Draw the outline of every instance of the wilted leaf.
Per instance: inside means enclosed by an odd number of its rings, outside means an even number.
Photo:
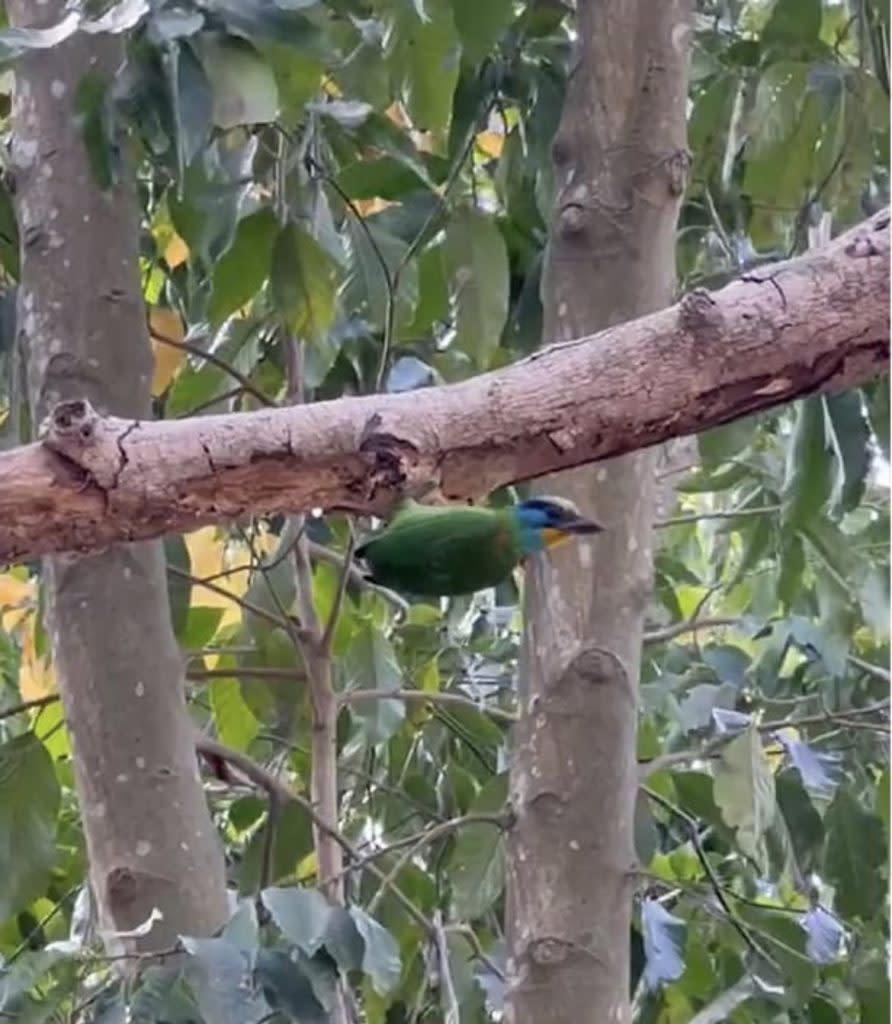
[[[668,912],[657,900],[643,899],[641,903],[641,921],[646,961],[643,976],[644,984],[651,989],[655,989],[665,982],[677,980],[684,972],[684,962],[681,955],[684,947],[687,927],[684,921]]]
[[[817,964],[829,964],[836,960],[841,954],[846,933],[844,929],[837,918],[820,906],[815,906],[802,917],[802,926],[807,933],[806,953]]]
[[[839,754],[825,753],[812,749],[807,743],[787,735],[784,729],[772,734],[783,746],[793,765],[798,771],[805,786],[823,796],[831,796],[839,780],[841,769]]]

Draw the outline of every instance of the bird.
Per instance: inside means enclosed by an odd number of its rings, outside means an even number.
[[[507,578],[518,564],[540,552],[578,535],[591,535],[602,531],[603,527],[586,517],[567,499],[549,496],[531,498],[504,508],[458,505],[430,506],[408,499],[400,504],[384,529],[357,547],[354,555],[365,563],[367,580],[377,585],[421,597],[465,595],[496,586]]]

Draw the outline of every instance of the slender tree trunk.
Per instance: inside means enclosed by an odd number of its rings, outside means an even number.
[[[155,950],[169,947],[180,933],[206,934],[224,922],[227,908],[222,854],[200,782],[183,687],[183,666],[171,628],[162,547],[158,541],[114,548],[100,555],[51,557],[42,566],[54,666],[72,740],[78,790],[90,862],[90,878],[101,928],[106,934],[136,928],[157,908],[163,916],[145,936],[127,942],[128,949]],[[85,397],[102,410],[122,416],[150,417],[151,358],[138,272],[138,211],[130,184],[101,192],[96,186],[75,112],[75,95],[86,74],[109,81],[124,57],[119,38],[79,36],[52,50],[32,53],[17,66],[14,113],[13,167],[22,250],[22,277],[17,320],[29,353],[29,391],[34,424],[59,400]],[[63,15],[60,0],[38,5],[16,0],[6,7],[14,25],[53,24]]]
[[[636,699],[644,614],[652,577],[652,527],[656,497],[652,450],[541,481],[540,491],[566,495],[607,529],[600,537],[539,560],[528,576],[525,649],[521,673],[522,717],[516,731],[511,773],[511,801],[517,817],[509,844],[509,1020],[514,1024],[550,1024],[560,1022],[618,1024],[629,1019],[629,939],[633,893]],[[686,178],[685,115],[691,0],[579,0],[578,51],[553,149],[555,198],[544,294],[546,339],[570,339],[663,307],[672,301],[676,217]]]

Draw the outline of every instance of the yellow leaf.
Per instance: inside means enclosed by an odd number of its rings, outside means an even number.
[[[301,882],[305,882],[316,877],[317,871],[317,862],[315,852],[309,852],[299,863],[297,869],[297,880]]]
[[[19,691],[23,700],[30,701],[52,694],[56,691],[54,673],[47,657],[37,655],[35,634],[36,622],[36,614],[32,612],[21,626],[19,632],[21,644],[21,656],[19,676]]]
[[[0,628],[9,633],[16,632],[32,610],[37,598],[37,585],[35,579],[22,576],[19,569],[0,575]]]
[[[491,131],[485,131],[478,134],[476,138],[476,143],[479,149],[487,156],[491,158],[496,159],[500,157],[504,143],[504,139],[502,135]]]
[[[239,600],[244,597],[249,584],[251,551],[245,543],[230,540],[214,526],[209,526],[187,534],[184,539],[190,556],[191,575],[197,579],[215,577],[213,584],[227,593],[221,593],[193,582],[193,600],[197,605],[223,609],[218,631],[241,622],[242,610]],[[264,531],[254,538],[254,548],[258,555],[270,555],[275,547],[278,538],[269,531]],[[208,659],[209,667],[215,667],[218,660],[217,656]],[[226,572],[224,576],[217,575]]]
[[[170,269],[174,269],[187,261],[189,254],[189,248],[181,236],[174,232],[167,244],[164,253],[164,258]]]
[[[385,116],[400,127],[405,129],[409,127],[409,120],[400,103],[393,103],[385,112]]]
[[[152,305],[149,310],[149,326],[154,359],[154,370],[152,386],[152,394],[157,397],[162,394],[167,388],[185,359],[186,354],[185,350],[158,340],[157,335],[176,341],[182,341],[185,336],[185,328],[179,315],[171,309]]]
[[[389,201],[376,197],[375,198],[363,200],[355,200],[354,204],[359,212],[364,218],[380,212],[395,204]]]

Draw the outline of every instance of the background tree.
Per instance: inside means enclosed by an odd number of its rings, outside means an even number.
[[[183,926],[183,963],[149,967],[123,982],[83,913],[84,842],[72,786],[68,734],[54,697],[65,668],[50,659],[40,616],[50,580],[30,566],[0,576],[2,700],[0,1010],[18,1020],[76,1019],[156,1021],[325,1020],[361,1012],[367,1021],[487,1021],[504,1009],[507,954],[504,901],[508,728],[515,718],[521,619],[515,585],[438,607],[368,587],[348,566],[353,534],[369,524],[269,517],[166,541],[168,596],[204,760],[218,776],[206,786],[237,906],[223,933],[212,939],[199,916]],[[59,89],[48,62],[63,48],[120,44],[126,60],[100,66],[69,91],[94,178],[68,201],[126,182],[126,154],[135,160],[141,216],[140,271],[154,349],[153,413],[165,418],[410,388],[463,378],[530,352],[544,335],[540,283],[554,187],[549,157],[572,63],[573,12],[559,4],[331,0],[327,3],[122,3],[0,38],[10,62],[23,54],[52,97]],[[643,1021],[874,1021],[887,1018],[888,682],[888,382],[840,395],[818,397],[701,435],[690,461],[659,469],[679,506],[653,524],[654,584],[645,612],[637,732],[640,788],[633,821],[638,866],[629,965],[633,1018]],[[888,13],[878,5],[780,1],[698,6],[693,24],[688,112],[689,169],[676,239],[679,290],[751,273],[853,223],[887,201]],[[35,235],[5,193],[4,272],[17,281]],[[6,430],[28,436],[10,334],[2,335]],[[75,324],[90,282],[68,296]]]

